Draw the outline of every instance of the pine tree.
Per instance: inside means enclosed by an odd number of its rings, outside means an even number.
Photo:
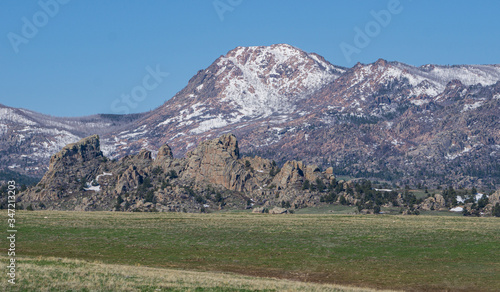
[[[495,203],[497,204],[493,207],[492,214],[492,215],[496,217],[500,217],[500,203]]]

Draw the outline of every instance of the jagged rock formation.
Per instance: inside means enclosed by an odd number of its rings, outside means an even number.
[[[237,141],[235,136],[229,135],[223,135],[217,140],[211,140],[203,142],[193,151],[187,154],[187,167],[185,172],[185,176],[193,179],[198,184],[206,183],[220,185],[230,190],[243,191],[244,189],[245,180],[250,178],[250,175],[245,171],[244,166],[238,161],[239,157],[239,150]]]
[[[168,145],[161,146],[154,160],[151,152],[143,149],[138,154],[127,156],[118,161],[107,160],[100,150],[99,136],[95,135],[65,147],[51,158],[49,170],[38,184],[21,195],[21,200],[35,208],[43,208],[61,210],[103,210],[178,211],[195,212],[225,208],[246,208],[256,204],[271,207],[286,201],[288,206],[305,206],[318,203],[320,196],[318,192],[301,191],[302,183],[307,180],[320,181],[322,185],[329,185],[334,179],[331,173],[322,172],[315,166],[307,166],[303,163],[295,161],[288,163],[280,170],[274,162],[258,157],[240,157],[238,143],[235,136],[231,134],[225,134],[216,139],[204,141],[194,150],[181,159],[174,158]],[[286,209],[277,209],[276,213],[286,213]]]
[[[66,146],[58,153],[51,157],[49,169],[38,185],[41,186],[40,191],[33,194],[31,200],[57,200],[67,195],[64,190],[67,188],[76,190],[81,189],[82,182],[87,178],[96,176],[98,171],[96,167],[107,160],[100,150],[99,137],[94,135],[83,139],[77,143],[70,144]]]

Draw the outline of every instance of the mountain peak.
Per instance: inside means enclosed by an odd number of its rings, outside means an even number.
[[[284,59],[291,57],[302,55],[308,55],[304,51],[287,44],[274,44],[270,46],[251,46],[245,47],[239,46],[228,52],[224,57],[228,58],[233,57],[243,57],[251,55],[268,54],[273,54],[277,57],[281,57]]]
[[[247,117],[264,117],[276,113],[288,113],[293,111],[294,103],[309,93],[334,80],[344,72],[343,68],[334,66],[315,54],[310,54],[285,43],[268,46],[238,47],[230,51],[215,62],[217,81],[215,87],[221,90],[219,97],[221,101],[230,103],[243,115]]]

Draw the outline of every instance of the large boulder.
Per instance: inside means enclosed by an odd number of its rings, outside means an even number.
[[[237,139],[233,134],[226,134],[216,139],[202,142],[196,149],[186,154],[187,162],[184,170],[183,177],[187,179],[193,179],[198,184],[215,184],[220,185],[230,190],[243,191],[244,187],[245,181],[250,178],[249,174],[245,171],[245,166],[239,160],[239,151]]]
[[[420,209],[427,211],[432,210],[439,210],[445,208],[445,201],[443,196],[439,194],[437,194],[432,197],[429,197],[424,200],[420,205]]]
[[[269,214],[287,214],[288,212],[289,211],[285,208],[277,207],[275,207],[269,210]]]

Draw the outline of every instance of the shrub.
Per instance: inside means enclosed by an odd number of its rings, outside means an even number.
[[[331,203],[335,202],[336,198],[337,197],[335,193],[332,192],[327,195],[321,196],[320,201],[323,202],[327,203]]]
[[[118,195],[116,204],[115,205],[115,210],[118,211],[121,209],[121,205],[123,202],[124,201],[120,195]]]
[[[206,200],[202,197],[199,195],[195,195],[195,201],[201,204],[206,203]]]
[[[159,166],[155,167],[152,171],[152,172],[154,175],[158,175],[162,173],[163,173],[163,169]]]
[[[290,208],[291,206],[290,202],[288,201],[284,201],[284,199],[281,203],[281,207],[284,208]]]
[[[310,188],[310,184],[309,180],[306,179],[303,183],[302,188],[302,190],[305,190]]]
[[[175,170],[171,170],[168,175],[169,175],[169,177],[173,179],[178,177],[178,176]]]
[[[155,199],[153,190],[151,190],[147,192],[145,198],[145,202],[149,202],[154,203]]]
[[[497,204],[493,207],[492,211],[492,215],[496,217],[500,217],[500,203],[495,203]]]
[[[217,192],[219,193],[216,193],[215,200],[217,202],[223,202],[224,200],[224,199],[221,194],[222,193]]]
[[[323,192],[325,188],[325,186],[323,182],[320,178],[317,178],[315,182],[316,182],[316,187],[319,192]]]
[[[484,194],[481,198],[481,199],[478,200],[477,205],[478,203],[478,208],[482,209],[483,208],[489,203],[489,200],[487,196],[485,195]]]

